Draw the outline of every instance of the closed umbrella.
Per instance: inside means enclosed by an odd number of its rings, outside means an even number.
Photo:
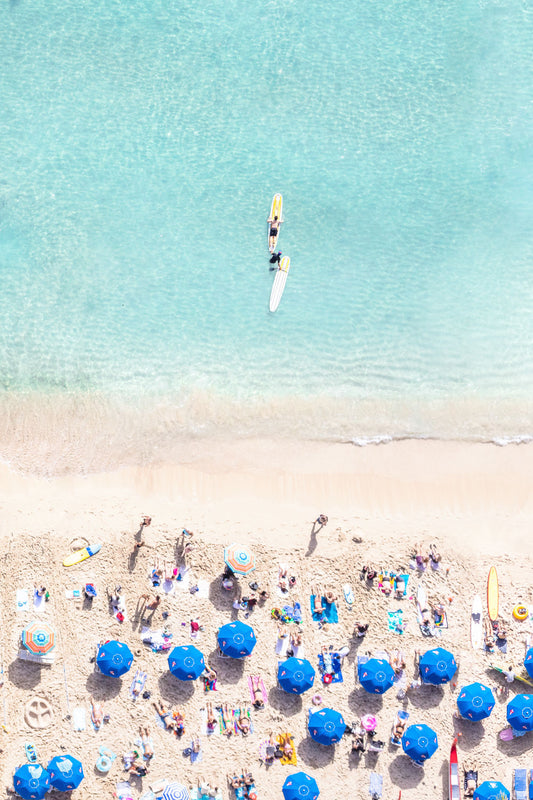
[[[278,670],[278,682],[282,689],[289,693],[301,694],[309,689],[313,686],[315,675],[315,671],[308,660],[291,657],[279,665]]]
[[[522,694],[514,697],[507,705],[507,719],[513,729],[517,731],[529,731],[533,730],[533,695],[527,694]]]
[[[245,576],[251,573],[256,567],[256,561],[254,553],[248,547],[233,543],[224,549],[224,560],[227,566],[236,574]]]
[[[13,782],[16,793],[25,800],[42,800],[50,788],[50,776],[47,770],[41,764],[24,764],[14,772]]]
[[[423,682],[438,685],[449,682],[457,670],[457,665],[454,657],[452,653],[442,648],[438,647],[428,651],[420,658],[419,667],[420,676]]]
[[[175,647],[168,656],[168,661],[170,672],[177,678],[182,681],[188,681],[197,679],[205,669],[205,662],[203,654],[195,647],[191,645]]]
[[[224,654],[233,658],[242,658],[251,654],[256,644],[256,637],[252,627],[238,620],[222,626],[219,630],[217,638],[220,649]]]
[[[510,792],[500,781],[484,781],[478,786],[473,795],[473,800],[510,800]]]
[[[129,671],[133,662],[133,655],[127,645],[121,642],[114,640],[110,640],[99,647],[96,659],[97,666],[104,675],[115,677],[119,677]]]
[[[533,647],[527,650],[526,656],[524,661],[524,665],[529,676],[533,679]]]
[[[83,767],[79,760],[70,755],[53,757],[47,768],[49,773],[52,786],[59,791],[70,791],[78,787],[84,777]]]
[[[287,777],[282,788],[283,795],[285,800],[316,800],[320,793],[315,779],[303,772],[297,772]]]
[[[358,664],[358,674],[359,680],[364,689],[369,693],[377,693],[382,694],[392,687],[395,675],[394,671],[389,662],[383,659],[371,658],[365,663]]]
[[[166,786],[163,792],[162,796],[162,800],[189,800],[190,797],[189,792],[185,786],[181,784],[175,782]]]
[[[438,747],[438,742],[436,733],[424,723],[420,725],[412,725],[407,728],[404,733],[401,740],[403,750],[415,763],[421,764],[432,756]]]
[[[325,708],[309,713],[308,728],[311,738],[320,744],[329,745],[337,743],[341,739],[345,732],[346,725],[342,715],[338,712],[330,708]]]
[[[467,718],[474,721],[478,721],[489,717],[495,705],[495,698],[490,688],[480,683],[473,683],[462,688],[457,699],[457,705],[462,717]]]

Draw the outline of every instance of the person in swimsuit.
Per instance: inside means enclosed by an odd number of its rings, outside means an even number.
[[[270,259],[270,264],[276,265],[270,268],[271,270],[276,269],[277,269],[277,265],[281,264],[280,263],[282,254],[281,250],[276,253],[272,254],[271,258]]]
[[[213,709],[213,705],[211,701],[206,702],[207,724],[206,722],[208,731],[215,731],[218,721]]]
[[[255,708],[263,708],[265,704],[263,697],[263,692],[261,682],[259,676],[252,676],[251,681],[252,692],[254,697],[253,704]]]
[[[274,216],[274,221],[270,223],[270,237],[276,237],[278,234],[279,230],[278,215]]]

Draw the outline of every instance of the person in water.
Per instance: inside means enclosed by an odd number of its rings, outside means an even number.
[[[277,265],[281,264],[280,263],[282,254],[281,250],[276,253],[273,253],[270,259],[270,264],[275,265],[276,265],[270,268],[271,270],[276,269],[277,269]]]
[[[273,222],[271,222],[270,231],[270,237],[274,237],[278,235],[279,224],[278,221],[278,216],[276,215]]]

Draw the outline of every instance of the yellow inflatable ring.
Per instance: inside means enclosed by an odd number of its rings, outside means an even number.
[[[518,604],[513,609],[512,613],[514,618],[520,621],[524,621],[528,617],[529,611],[524,605]]]

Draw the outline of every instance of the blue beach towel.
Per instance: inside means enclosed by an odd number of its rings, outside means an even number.
[[[327,603],[324,597],[321,598],[321,602],[324,609],[322,613],[315,612],[313,611],[315,596],[311,594],[310,599],[310,606],[313,620],[319,622],[338,623],[338,611],[335,603]]]
[[[293,614],[293,619],[296,623],[300,623],[302,622],[302,618],[301,605],[298,601],[294,603]]]
[[[402,608],[397,610],[388,612],[388,630],[400,634],[404,634],[403,625],[403,612]]]
[[[318,654],[318,662],[320,671],[322,674],[322,681],[324,673],[328,673],[333,675],[332,683],[343,682],[343,678],[341,670],[341,663],[339,653],[331,652],[331,666],[333,671],[330,672],[325,663],[324,658],[322,653]]]
[[[325,617],[324,612],[317,612],[313,611],[315,598],[315,595],[310,595],[310,606],[313,620],[319,622],[327,621]]]

